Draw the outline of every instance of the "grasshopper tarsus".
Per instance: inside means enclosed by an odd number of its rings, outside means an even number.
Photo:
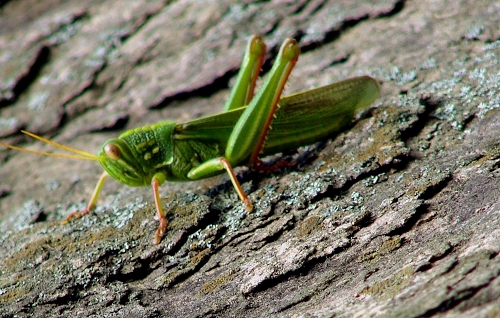
[[[253,205],[251,201],[247,196],[244,200],[244,207],[247,212],[252,212],[253,210]]]
[[[166,233],[168,224],[166,219],[162,218],[158,221],[160,221],[160,224],[155,234],[154,243],[156,245],[158,245],[161,241],[165,234]]]
[[[71,220],[79,218],[88,213],[92,212],[92,210],[90,210],[87,208],[84,209],[80,211],[76,211],[69,214],[61,223],[61,225],[63,225],[69,223]]]

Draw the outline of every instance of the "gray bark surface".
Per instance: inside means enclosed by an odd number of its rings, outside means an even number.
[[[176,1],[48,1],[22,0],[0,2],[0,141],[40,151],[53,151],[52,147],[22,136],[21,128],[72,147],[95,153],[106,140],[130,129],[169,119],[181,122],[220,111],[239,66],[249,35],[261,33],[268,45],[266,72],[284,38],[295,37],[303,50],[284,95],[367,74],[381,81],[382,97],[343,132],[322,142],[276,157],[299,162],[274,172],[257,172],[242,168],[237,172],[256,209],[246,214],[226,175],[191,183],[165,183],[160,190],[169,222],[168,233],[160,245],[152,245],[157,224],[151,188],[129,188],[110,179],[105,185],[95,212],[61,226],[60,222],[70,213],[84,207],[102,170],[96,162],[56,159],[0,149],[0,317],[98,317],[140,316],[145,317],[423,317],[500,317],[500,110],[500,6],[498,1],[396,1],[267,1],[257,2],[180,0]]]

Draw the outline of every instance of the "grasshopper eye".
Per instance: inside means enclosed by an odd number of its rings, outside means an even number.
[[[107,144],[104,148],[104,151],[108,157],[114,160],[116,160],[120,159],[121,155],[121,152],[118,146],[114,144],[110,143],[111,144]]]

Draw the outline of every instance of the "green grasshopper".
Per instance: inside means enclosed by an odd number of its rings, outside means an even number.
[[[95,208],[98,197],[106,178],[110,176],[128,186],[152,186],[157,214],[160,224],[155,235],[155,244],[159,243],[166,232],[167,220],[160,201],[159,188],[165,181],[192,181],[214,176],[226,171],[246,210],[251,211],[254,207],[237,180],[233,167],[243,165],[258,168],[260,163],[258,157],[278,153],[316,142],[335,133],[350,123],[355,111],[371,104],[379,97],[380,91],[378,83],[368,76],[356,77],[326,86],[280,98],[288,77],[300,54],[300,48],[294,39],[285,39],[273,66],[257,94],[253,96],[255,86],[265,55],[266,47],[261,37],[253,36],[250,40],[236,82],[224,107],[222,113],[179,124],[172,121],[159,123],[130,130],[104,144],[97,156],[89,153],[68,147],[24,131],[29,136],[75,154],[56,154],[29,150],[1,143],[5,147],[21,151],[50,156],[98,161],[105,171],[100,177],[88,205],[84,210],[72,213],[67,218],[65,222],[90,212]]]

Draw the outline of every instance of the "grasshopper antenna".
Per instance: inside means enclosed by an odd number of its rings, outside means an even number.
[[[22,152],[40,155],[54,157],[72,159],[98,161],[98,156],[91,154],[87,152],[72,148],[55,142],[34,134],[27,131],[22,130],[21,132],[33,138],[63,150],[70,152],[75,154],[64,154],[52,153],[40,151],[31,150],[7,144],[0,142],[0,145],[4,147]]]

